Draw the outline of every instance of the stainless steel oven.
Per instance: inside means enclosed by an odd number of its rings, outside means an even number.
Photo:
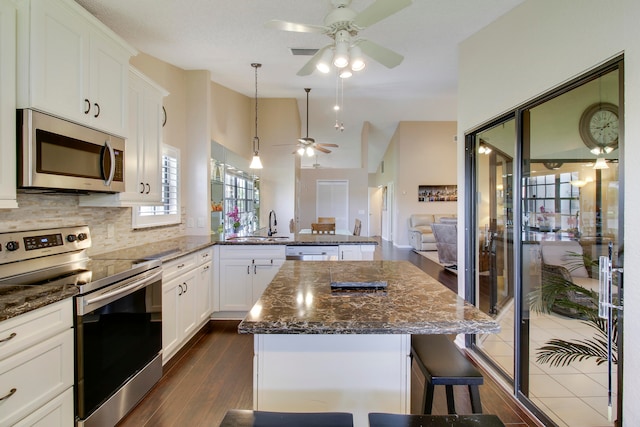
[[[24,188],[58,190],[80,192],[121,192],[125,190],[124,171],[125,141],[121,138],[30,109],[24,109],[17,112],[18,134],[18,188]]]
[[[80,292],[75,298],[74,322],[75,344],[75,398],[76,426],[113,426],[137,404],[162,375],[162,268],[160,260],[104,260],[87,258],[86,250],[92,245],[88,226],[66,228],[4,233],[0,234],[0,285],[39,286],[54,283],[62,283],[76,286]]]

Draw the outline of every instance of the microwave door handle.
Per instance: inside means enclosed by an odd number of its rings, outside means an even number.
[[[114,178],[115,172],[115,152],[109,141],[107,139],[104,146],[107,151],[108,149],[110,162],[109,165],[109,173],[105,181],[105,185],[110,186]],[[104,157],[103,159],[103,168],[104,166]]]

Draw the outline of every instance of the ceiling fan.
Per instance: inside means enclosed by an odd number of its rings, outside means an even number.
[[[306,137],[300,138],[298,140],[298,149],[292,153],[295,154],[297,153],[301,155],[305,153],[309,156],[315,155],[315,151],[319,151],[325,153],[331,153],[331,150],[325,147],[340,147],[336,144],[332,143],[320,143],[316,142],[313,138],[309,137],[309,93],[311,90],[311,88],[305,88],[306,96]]]
[[[351,0],[330,0],[334,8],[324,19],[324,25],[315,25],[295,23],[279,20],[270,20],[264,25],[268,28],[297,32],[308,32],[325,34],[332,38],[333,42],[317,51],[313,57],[298,71],[297,75],[304,76],[311,74],[318,64],[322,62],[334,52],[334,64],[339,68],[345,67],[349,62],[341,66],[336,61],[338,54],[347,56],[350,52],[353,60],[361,52],[387,67],[392,68],[400,64],[404,58],[399,54],[374,42],[361,38],[357,38],[358,32],[380,21],[410,5],[413,0],[377,0],[367,8],[359,13],[349,7]],[[353,70],[358,70],[352,65]]]

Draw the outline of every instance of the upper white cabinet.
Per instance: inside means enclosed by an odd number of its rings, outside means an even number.
[[[160,204],[162,200],[161,187],[161,156],[163,109],[163,99],[169,93],[135,68],[131,67],[129,72],[128,95],[128,120],[129,128],[125,151],[125,192],[114,194],[94,194],[80,198],[80,206],[127,206]]]
[[[0,0],[0,209],[11,208],[17,208],[16,193],[16,103],[15,97],[16,67],[16,10],[14,4],[7,0]]]
[[[18,108],[33,108],[119,136],[127,137],[127,94],[129,58],[138,52],[131,47],[89,13],[72,0],[25,0],[18,3],[18,59],[17,100]]]

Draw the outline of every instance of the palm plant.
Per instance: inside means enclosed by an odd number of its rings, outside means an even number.
[[[565,366],[575,361],[594,360],[599,365],[606,362],[608,353],[607,345],[607,321],[598,317],[598,294],[571,281],[567,274],[559,274],[556,270],[555,274],[547,274],[540,288],[530,293],[529,300],[531,309],[539,313],[548,313],[552,312],[569,313],[594,330],[594,337],[590,339],[582,339],[568,340],[555,338],[548,341],[541,347],[537,349],[537,362],[557,366]],[[617,311],[614,310],[611,317],[612,325],[612,345],[613,363],[617,364]],[[598,263],[584,255],[575,253],[570,255],[576,257],[576,263],[583,263],[589,269]]]

